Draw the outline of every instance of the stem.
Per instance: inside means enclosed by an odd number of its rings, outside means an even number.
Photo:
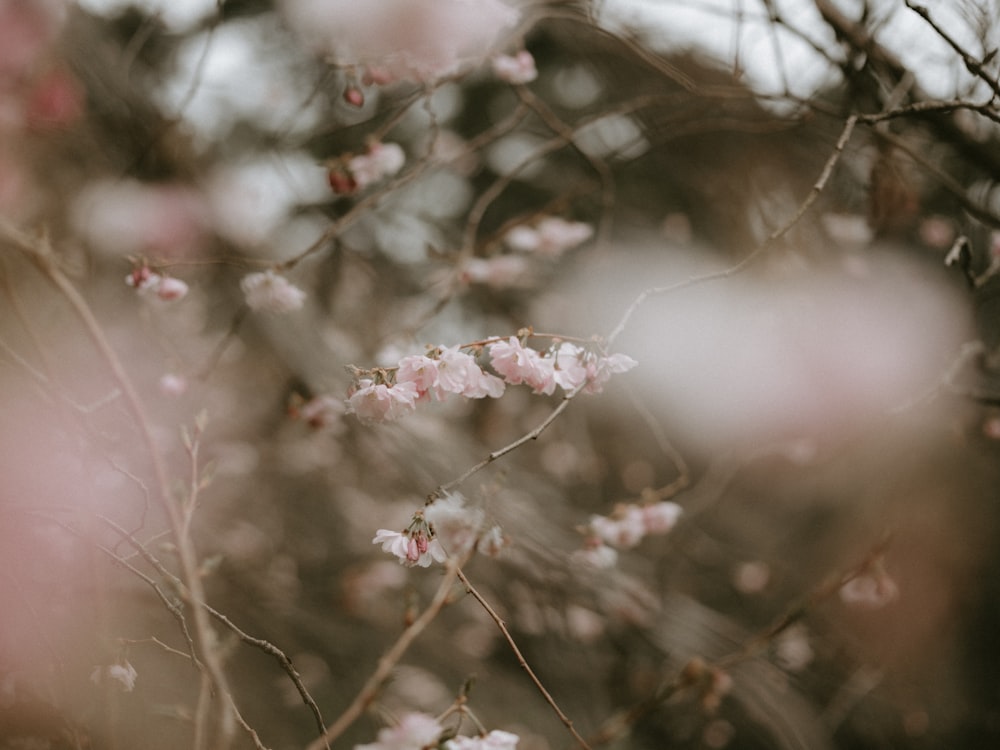
[[[457,575],[469,594],[473,596],[497,625],[521,666],[526,672],[533,683],[583,750],[592,750],[587,742],[576,730],[572,721],[565,714],[528,664],[502,619],[491,606],[474,587],[462,571],[457,568]]]

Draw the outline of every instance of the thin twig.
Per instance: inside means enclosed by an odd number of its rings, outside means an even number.
[[[629,306],[618,323],[606,338],[608,347],[620,336],[639,307],[651,296],[668,294],[709,282],[728,278],[744,270],[750,265],[772,244],[783,236],[795,226],[812,206],[824,189],[849,140],[858,120],[858,115],[851,115],[846,121],[842,131],[816,182],[791,218],[771,232],[761,244],[739,262],[725,269],[691,277],[676,283],[664,286],[649,288],[640,293]]]
[[[495,623],[501,632],[520,664],[536,687],[583,750],[591,750],[590,746],[575,728],[573,723],[560,708],[554,699],[531,668],[511,635],[503,620],[471,583],[462,570],[457,569],[457,575],[467,591],[483,608]]]
[[[435,618],[448,601],[452,586],[459,573],[459,564],[455,561],[449,561],[446,565],[445,573],[432,600],[425,610],[406,628],[397,640],[381,658],[375,670],[347,708],[321,736],[308,745],[306,750],[321,750],[329,747],[329,742],[337,738],[360,717],[362,713],[375,698],[382,684],[413,642]]]

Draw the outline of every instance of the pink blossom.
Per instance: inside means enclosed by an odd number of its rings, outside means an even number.
[[[429,567],[432,562],[444,562],[447,558],[447,554],[437,538],[428,537],[426,532],[422,529],[397,532],[386,529],[378,529],[372,543],[380,544],[383,550],[397,557],[400,563],[409,567]]]
[[[682,507],[668,500],[641,507],[646,534],[665,534],[672,530],[682,512]]]
[[[136,268],[129,274],[125,277],[125,283],[142,292],[155,292],[162,280],[162,276],[152,271],[147,265],[143,265]]]
[[[137,673],[133,666],[127,661],[95,668],[92,672],[90,678],[95,684],[99,684],[105,679],[117,682],[122,690],[126,692],[131,692],[134,688],[135,682],[137,678]]]
[[[186,380],[183,376],[172,373],[166,373],[159,379],[159,389],[164,395],[174,397],[182,395],[186,390],[188,385]]]
[[[479,737],[469,737],[460,735],[449,740],[444,743],[445,750],[514,750],[519,740],[519,735],[500,730],[494,730],[485,736]]]
[[[397,383],[393,385],[377,383],[370,379],[361,379],[348,399],[348,411],[355,414],[361,419],[367,421],[392,421],[413,412],[419,394],[415,385],[411,382]]]
[[[589,370],[586,364],[588,353],[582,348],[569,342],[563,342],[553,354],[554,369],[553,377],[557,385],[567,392],[573,391],[586,383],[589,376]]]
[[[328,395],[319,395],[298,407],[297,416],[315,428],[325,427],[335,422],[344,412],[344,404],[341,400]]]
[[[613,568],[617,564],[618,554],[615,549],[597,540],[587,541],[584,548],[574,552],[571,557],[572,562],[589,567],[601,569]]]
[[[478,283],[499,289],[522,285],[526,279],[530,266],[525,258],[515,255],[497,255],[490,258],[469,258],[464,261],[461,268],[460,277],[465,283]]]
[[[249,274],[241,280],[241,288],[244,293],[247,305],[254,310],[278,313],[284,313],[300,309],[303,305],[306,296],[305,292],[274,271],[268,271]]]
[[[530,52],[522,49],[514,55],[503,54],[495,56],[492,60],[492,67],[495,75],[501,80],[513,84],[524,84],[537,79],[537,70],[535,61]]]
[[[352,157],[347,163],[347,169],[356,186],[360,190],[384,178],[398,173],[405,163],[405,153],[399,145],[394,143],[372,143],[367,153]]]
[[[517,22],[520,13],[500,0],[366,0],[360,3],[323,0],[284,0],[283,5],[292,27],[312,44],[320,54],[331,56],[337,64],[362,66],[388,79],[405,79],[427,82],[459,73],[487,59],[504,40],[501,36]]]
[[[618,374],[623,373],[635,367],[638,363],[634,359],[623,354],[615,354],[608,356],[600,357],[588,362],[588,381],[583,390],[587,393],[599,393],[603,390],[603,386],[610,380],[612,374]]]
[[[479,508],[466,506],[465,497],[458,493],[453,493],[437,499],[423,510],[425,521],[433,528],[435,538],[439,539],[448,552],[454,555],[464,555],[476,545],[484,519],[484,512]]]
[[[505,547],[509,545],[509,540],[503,533],[502,529],[498,525],[493,525],[484,532],[480,537],[476,545],[476,551],[489,557],[497,557]]]
[[[187,294],[189,289],[187,284],[181,280],[171,277],[162,277],[156,288],[156,293],[159,298],[167,301],[171,301],[183,298]]]
[[[839,593],[842,601],[846,604],[875,609],[883,607],[899,597],[899,589],[894,580],[884,571],[876,569],[869,573],[864,573],[853,578],[841,586]]]
[[[400,360],[396,374],[396,383],[412,382],[421,397],[433,392],[439,382],[438,371],[439,361],[423,355],[411,355]]]
[[[625,549],[635,547],[643,538],[647,532],[645,517],[642,509],[635,504],[619,507],[611,518],[597,515],[592,516],[590,522],[590,528],[599,539],[612,546]]]
[[[497,398],[504,393],[504,384],[502,380],[483,371],[476,363],[475,358],[468,354],[460,351],[458,346],[442,348],[439,356],[437,388],[441,391],[463,395],[470,398],[482,398],[487,396]]]
[[[578,246],[589,239],[593,234],[593,228],[588,224],[580,222],[570,222],[558,217],[545,217],[533,228],[523,225],[512,228],[504,236],[505,243],[512,249],[522,252],[532,252],[549,256],[558,256],[567,250]]]
[[[514,385],[523,383],[531,378],[535,371],[536,363],[541,357],[536,350],[524,346],[517,337],[513,337],[492,343],[488,346],[492,366],[509,384]]]
[[[443,731],[443,727],[431,716],[420,713],[409,713],[402,716],[396,727],[389,727],[378,730],[377,742],[355,746],[355,750],[422,750],[436,746]]]

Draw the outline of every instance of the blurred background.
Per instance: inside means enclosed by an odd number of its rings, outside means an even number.
[[[457,488],[507,539],[498,557],[474,556],[465,573],[505,621],[537,675],[591,745],[627,748],[995,748],[1000,738],[997,463],[1000,455],[1000,138],[997,0],[908,5],[904,0],[716,0],[712,1],[290,0],[0,0],[0,748],[171,748],[193,746],[200,680],[171,604],[182,568],[177,537],[157,492],[155,454],[163,459],[172,503],[198,502],[189,526],[208,603],[243,631],[287,653],[329,726],[440,582],[441,568],[406,568],[370,542],[378,528],[402,530],[435,490],[543,422],[561,400],[512,385],[500,399],[428,402],[401,420],[368,425],[345,409],[355,368],[392,367],[403,356],[533,329],[541,351],[557,336],[593,338],[640,363],[595,394],[579,394],[539,437],[469,477]],[[570,747],[572,740],[480,606],[460,591],[406,654],[374,701],[334,746],[373,742],[378,729],[407,711],[442,712],[474,674],[470,705],[486,726],[518,733],[522,750]],[[305,748],[319,734],[314,714],[280,663],[216,622],[218,651],[241,714],[258,737],[239,731],[231,747]],[[676,528],[619,551],[613,568],[587,564],[588,523],[632,504],[670,500],[684,509]],[[269,269],[306,293],[299,309],[249,306],[243,279]],[[404,163],[359,180],[360,161],[395,143]],[[533,63],[512,73],[496,60],[525,51]],[[572,239],[544,239],[555,218],[576,229]],[[149,276],[183,282],[176,295],[144,284]],[[122,372],[134,387],[151,443],[122,385]],[[695,656],[719,671],[690,679]]]

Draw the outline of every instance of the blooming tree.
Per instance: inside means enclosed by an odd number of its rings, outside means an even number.
[[[997,23],[997,0],[920,5],[908,0],[781,0],[708,5],[544,0],[286,0],[167,3],[150,0],[0,0],[0,534],[0,747],[281,748],[387,750],[542,750],[557,747],[984,747],[996,745],[993,595],[1000,390]]]

